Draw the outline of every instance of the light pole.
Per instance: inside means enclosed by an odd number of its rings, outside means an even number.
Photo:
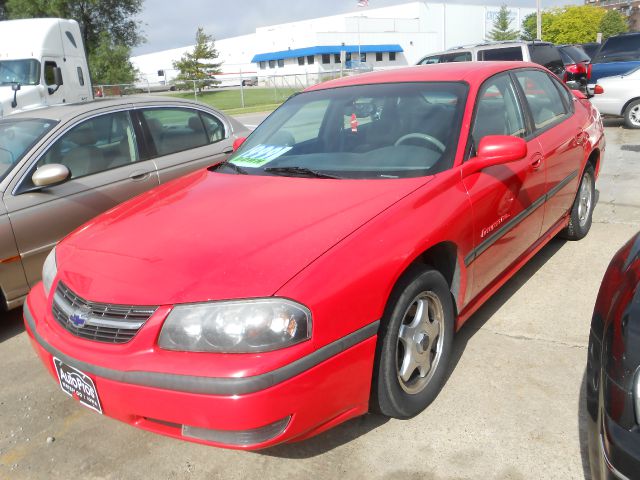
[[[542,40],[542,35],[541,14],[541,0],[536,0],[537,15],[536,19],[537,29],[536,37],[538,40]]]

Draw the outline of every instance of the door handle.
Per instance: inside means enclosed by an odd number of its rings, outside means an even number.
[[[150,175],[150,172],[147,171],[143,172],[139,172],[139,171],[131,174],[129,177],[131,180],[136,181],[146,180]]]
[[[230,148],[224,149],[222,153],[227,155],[233,153],[233,147],[228,147]]]
[[[533,170],[537,170],[542,166],[543,160],[543,156],[539,155],[541,156],[537,156],[531,163],[531,167]]]

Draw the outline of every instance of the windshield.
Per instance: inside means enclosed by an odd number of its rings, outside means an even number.
[[[23,60],[6,60],[0,61],[0,85],[8,85],[16,83],[23,85],[38,85],[40,82],[40,63],[34,59],[25,59]]]
[[[610,37],[602,46],[595,59],[594,63],[598,63],[633,61],[640,60],[640,34],[629,34],[615,37]]]
[[[41,119],[24,119],[18,120],[10,119],[0,120],[0,182],[7,175],[14,165],[20,161],[26,152],[56,124],[56,121]]]
[[[277,175],[340,178],[402,178],[430,175],[451,167],[456,149],[467,91],[467,84],[450,82],[398,83],[353,86],[302,93],[291,98],[263,122],[232,157],[229,163],[222,163],[217,169],[226,173],[244,173],[258,175]]]

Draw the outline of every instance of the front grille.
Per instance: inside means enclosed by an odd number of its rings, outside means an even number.
[[[100,342],[121,344],[130,341],[156,310],[156,306],[132,306],[90,302],[83,299],[74,293],[60,281],[55,291],[52,306],[52,313],[57,322],[69,332],[78,337]]]

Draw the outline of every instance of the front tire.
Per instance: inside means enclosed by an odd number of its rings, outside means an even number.
[[[421,266],[410,269],[396,286],[385,311],[378,340],[372,395],[372,408],[378,412],[390,417],[404,419],[417,415],[433,401],[443,386],[452,351],[454,327],[454,312],[452,299],[448,284],[441,273],[433,269]]]
[[[640,100],[635,100],[628,105],[625,110],[623,114],[625,125],[629,128],[636,129],[640,129]]]
[[[587,164],[584,171],[573,206],[570,213],[570,218],[568,226],[561,232],[561,236],[566,239],[573,241],[583,239],[588,233],[592,223],[592,216],[595,205],[595,179],[593,165]]]

